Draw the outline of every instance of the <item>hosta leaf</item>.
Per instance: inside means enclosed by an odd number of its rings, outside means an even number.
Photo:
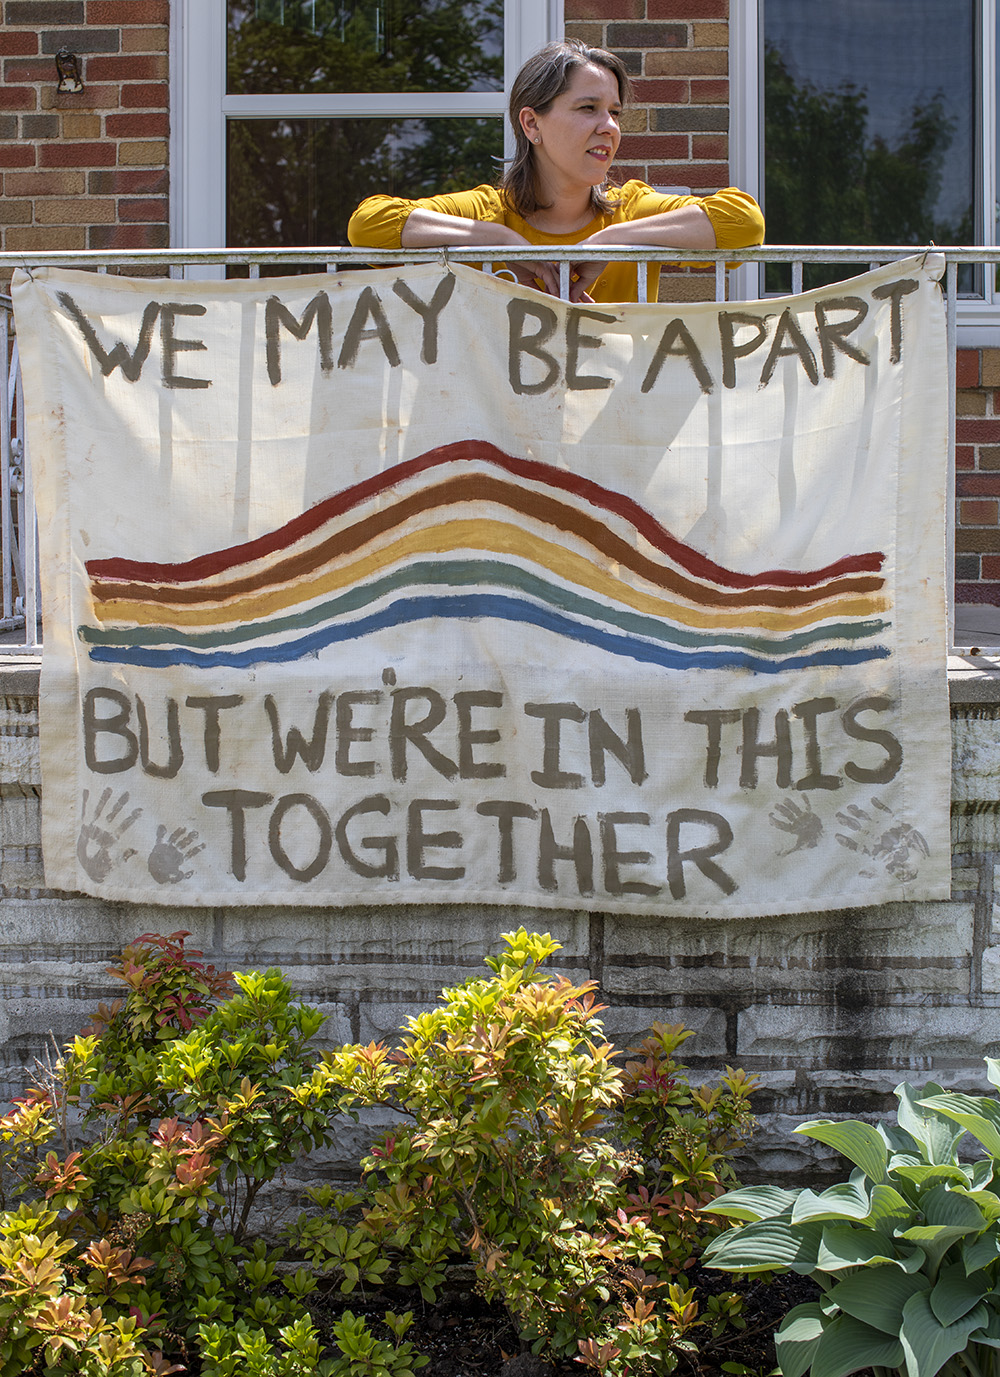
[[[904,1272],[914,1273],[920,1270],[925,1260],[925,1253],[918,1247],[901,1247],[886,1235],[872,1229],[853,1227],[849,1225],[828,1224],[824,1227],[816,1264],[817,1271],[831,1272],[859,1266],[894,1264]]]
[[[846,1313],[868,1325],[898,1338],[904,1306],[913,1295],[929,1290],[927,1277],[906,1274],[896,1267],[879,1266],[854,1273],[833,1287],[827,1296]]]
[[[859,1121],[845,1121],[815,1120],[798,1126],[794,1131],[822,1142],[832,1147],[860,1167],[871,1180],[881,1183],[884,1179],[888,1152],[883,1139],[875,1128]]]
[[[952,1121],[933,1110],[926,1102],[928,1098],[944,1093],[943,1088],[931,1081],[919,1091],[905,1081],[894,1090],[899,1102],[897,1119],[900,1126],[921,1144],[928,1162],[936,1164],[948,1163],[954,1158],[956,1145],[963,1132]]]
[[[919,1152],[915,1153],[892,1152],[887,1169],[887,1173],[890,1178],[897,1176],[900,1167],[917,1167],[933,1170],[939,1170],[940,1168],[928,1167],[928,1164],[922,1162]]]
[[[966,1348],[970,1334],[987,1323],[988,1313],[986,1305],[982,1302],[960,1320],[948,1326],[942,1326],[932,1311],[927,1295],[922,1293],[911,1298],[904,1307],[900,1336],[903,1346],[908,1377],[934,1377],[950,1357]]]
[[[818,1304],[812,1303],[797,1306],[788,1313],[775,1335],[775,1345],[778,1361],[783,1377],[801,1377],[811,1365],[815,1351],[824,1328],[824,1317]]]
[[[973,1165],[971,1183],[972,1189],[979,1190],[990,1185],[994,1178],[994,1163],[992,1158],[987,1157],[978,1159]]]
[[[864,1221],[870,1226],[879,1228],[885,1231],[908,1227],[916,1220],[916,1211],[895,1188],[887,1184],[878,1184],[871,1187],[870,1210]]]
[[[923,1193],[920,1200],[926,1222],[897,1232],[897,1237],[922,1247],[927,1254],[931,1268],[936,1268],[945,1253],[958,1238],[980,1232],[986,1227],[986,1220],[976,1203],[966,1194],[939,1185]]]
[[[1000,1240],[996,1231],[991,1229],[985,1232],[972,1242],[966,1245],[963,1251],[962,1258],[967,1273],[971,1273],[992,1263],[1000,1254]]]
[[[742,1188],[724,1194],[701,1208],[702,1212],[723,1215],[730,1218],[751,1221],[774,1217],[790,1209],[800,1192],[784,1190],[775,1186],[762,1185]]]
[[[837,1184],[818,1194],[808,1189],[800,1192],[792,1210],[791,1217],[793,1225],[811,1219],[846,1219],[861,1220],[866,1218],[871,1210],[868,1194],[860,1185],[851,1182]]]
[[[985,1344],[991,1347],[1000,1348],[1000,1314],[993,1307],[995,1301],[991,1304],[987,1303],[988,1316],[985,1326],[972,1332],[970,1336],[970,1343]]]
[[[701,1257],[706,1266],[751,1274],[774,1270],[791,1270],[805,1275],[815,1269],[817,1253],[823,1226],[811,1223],[794,1227],[777,1220],[764,1220],[728,1231],[712,1241]]]
[[[883,1121],[877,1125],[877,1130],[893,1153],[899,1153],[913,1155],[915,1160],[920,1160],[921,1155],[919,1144],[897,1124]]]
[[[991,1282],[985,1271],[980,1270],[967,1275],[964,1265],[960,1262],[941,1269],[936,1283],[930,1293],[929,1302],[934,1315],[941,1324],[947,1326],[962,1318],[992,1290]]]
[[[903,1347],[897,1339],[846,1314],[842,1314],[826,1326],[814,1353],[811,1371],[812,1377],[843,1377],[860,1369],[872,1367],[898,1367],[903,1359]]]
[[[971,1174],[957,1165],[909,1164],[901,1163],[892,1165],[891,1175],[912,1183],[922,1190],[932,1189],[936,1185],[953,1185],[967,1187],[971,1184]]]
[[[956,1188],[960,1194],[964,1194],[976,1204],[984,1214],[988,1224],[995,1224],[1000,1217],[1000,1198],[991,1191],[980,1189],[968,1190]]]
[[[994,1158],[1000,1157],[1000,1105],[984,1097],[974,1097],[953,1093],[931,1096],[925,1104],[952,1119],[977,1138]]]
[[[970,1230],[957,1227],[938,1225],[917,1225],[898,1233],[898,1238],[923,1248],[928,1255],[940,1258],[951,1244]]]
[[[994,1058],[986,1057],[984,1059],[987,1070],[987,1076],[991,1084],[996,1087],[1000,1087],[1000,1060]]]
[[[964,1192],[950,1190],[944,1186],[938,1186],[921,1197],[920,1205],[928,1224],[933,1224],[979,1231],[986,1227],[987,1222],[978,1205]]]

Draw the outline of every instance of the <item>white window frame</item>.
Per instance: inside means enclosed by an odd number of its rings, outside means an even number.
[[[767,0],[737,0],[730,6],[730,171],[733,182],[757,197],[763,203],[763,118],[762,101],[763,63],[763,5]],[[997,229],[992,209],[997,203],[997,126],[1000,116],[997,99],[998,0],[980,0],[980,63],[981,103],[979,112],[982,155],[981,186],[983,223],[978,227],[979,243],[989,247],[997,243]],[[961,347],[995,346],[1000,343],[1000,292],[987,280],[984,300],[959,300],[957,320]],[[758,296],[759,271],[750,264],[739,269],[736,288],[742,298]]]
[[[226,95],[226,0],[171,0],[171,245],[178,247],[225,248],[226,204],[226,122],[228,118],[447,116],[504,116],[511,81],[524,60],[539,47],[563,34],[563,0],[505,0],[504,91],[495,92],[269,95]]]

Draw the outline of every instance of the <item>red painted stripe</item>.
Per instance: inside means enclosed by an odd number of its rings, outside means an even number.
[[[371,511],[313,545],[293,547],[291,552],[250,572],[210,583],[131,582],[94,578],[90,581],[93,597],[105,601],[120,599],[176,605],[198,605],[255,593],[315,575],[325,564],[356,552],[415,517],[428,513],[442,513],[451,505],[491,503],[562,532],[570,533],[592,546],[602,561],[616,562],[649,583],[696,604],[717,607],[779,606],[792,607],[806,606],[844,595],[876,592],[884,582],[875,575],[850,576],[813,587],[724,588],[689,579],[672,564],[654,560],[617,534],[606,522],[585,509],[496,476],[472,470],[417,489]]]
[[[849,573],[874,572],[880,569],[885,556],[879,552],[847,556],[815,571],[772,570],[753,575],[726,569],[677,539],[633,499],[579,475],[536,461],[509,456],[488,442],[467,440],[430,450],[331,496],[279,528],[255,540],[176,563],[142,562],[118,557],[86,563],[90,577],[178,583],[199,580],[279,552],[311,534],[328,521],[416,475],[444,464],[479,460],[500,467],[515,476],[559,488],[598,508],[624,518],[655,548],[696,577],[730,588],[779,587],[810,587]]]

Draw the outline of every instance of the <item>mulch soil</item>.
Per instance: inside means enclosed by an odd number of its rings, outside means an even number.
[[[413,1311],[414,1323],[407,1336],[417,1351],[431,1360],[420,1372],[425,1377],[583,1377],[583,1365],[570,1361],[554,1366],[520,1353],[516,1333],[502,1307],[487,1305],[473,1290],[461,1267],[449,1276],[450,1284],[433,1306],[423,1303],[418,1291],[395,1287],[344,1296],[334,1290],[311,1308],[322,1339],[333,1345],[332,1325],[345,1309],[366,1316],[375,1336],[391,1340],[391,1334],[379,1323],[386,1310]],[[726,1377],[735,1370],[722,1364],[736,1364],[751,1377],[767,1377],[776,1367],[773,1335],[785,1314],[795,1305],[815,1299],[818,1290],[809,1279],[793,1275],[739,1280],[731,1275],[698,1268],[684,1276],[685,1286],[695,1285],[703,1306],[707,1295],[734,1290],[744,1295],[744,1330],[729,1329],[715,1342],[700,1338],[699,1353],[681,1356],[676,1377]]]

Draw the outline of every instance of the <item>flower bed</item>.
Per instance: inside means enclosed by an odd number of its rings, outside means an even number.
[[[691,1032],[655,1023],[642,1046],[620,1054],[604,1038],[594,986],[541,970],[559,944],[520,928],[487,963],[488,974],[444,991],[438,1006],[409,1020],[396,1048],[378,1044],[315,1050],[323,1014],[298,1000],[280,971],[221,973],[185,947],[186,933],[143,935],[110,970],[127,993],[105,1007],[0,1122],[0,1377],[30,1372],[119,1377],[187,1372],[213,1377],[411,1377],[416,1371],[493,1373],[510,1360],[528,1377],[532,1355],[550,1370],[587,1368],[615,1377],[652,1372],[756,1369],[769,1326],[756,1313],[766,1289],[707,1283],[697,1257],[729,1224],[706,1210],[735,1180],[729,1158],[752,1130],[752,1077],[727,1067],[713,1086],[692,1086],[677,1053]],[[334,1140],[344,1123],[372,1105],[392,1112],[394,1127],[378,1136],[361,1162],[357,1189],[317,1186],[278,1246],[260,1234],[260,1194],[289,1164]],[[463,1261],[466,1282],[456,1286],[455,1259]]]

